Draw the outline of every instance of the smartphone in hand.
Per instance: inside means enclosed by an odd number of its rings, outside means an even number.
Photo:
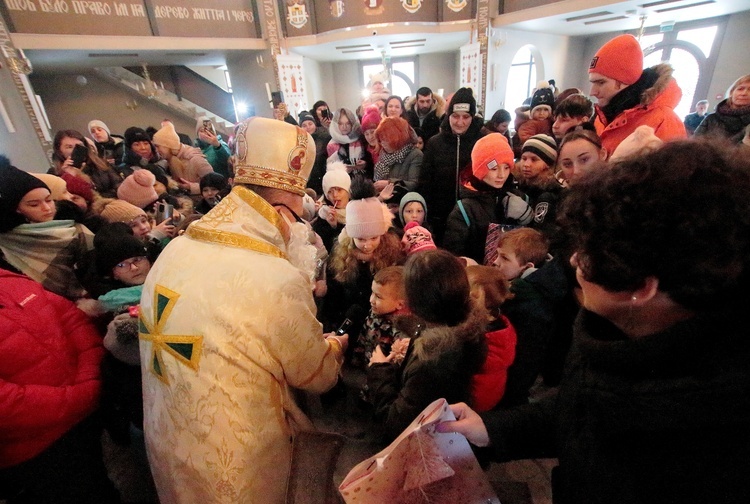
[[[74,148],[71,154],[72,165],[77,168],[81,168],[87,159],[88,157],[88,149],[85,145],[77,144]]]

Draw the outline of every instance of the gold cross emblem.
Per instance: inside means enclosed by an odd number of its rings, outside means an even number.
[[[139,336],[141,340],[153,342],[149,366],[152,372],[163,382],[168,385],[169,381],[165,369],[162,351],[169,353],[179,362],[196,371],[198,370],[203,341],[203,336],[189,335],[172,335],[163,333],[164,327],[181,294],[179,294],[158,284],[155,288],[153,303],[153,325],[147,321],[143,310],[139,316]]]

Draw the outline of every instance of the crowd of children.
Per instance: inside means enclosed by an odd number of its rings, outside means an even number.
[[[300,124],[321,148],[307,189],[305,219],[319,252],[315,288],[319,319],[326,330],[334,330],[354,310],[364,315],[350,328],[351,346],[347,366],[367,372],[362,402],[382,424],[386,438],[393,438],[436,398],[467,402],[480,412],[527,403],[530,390],[540,373],[549,385],[558,384],[578,307],[565,237],[554,218],[570,187],[588,171],[604,169],[608,154],[591,125],[593,105],[583,94],[574,93],[557,103],[550,87],[541,87],[532,99],[530,115],[511,141],[507,132],[511,114],[499,110],[481,134],[470,116],[468,128],[476,134],[467,164],[456,171],[457,194],[440,194],[439,202],[451,201],[452,209],[446,216],[430,214],[421,169],[423,157],[433,160],[441,142],[425,139],[422,130],[409,126],[402,101],[387,98],[382,114],[373,104],[362,115],[341,107],[321,123],[320,106],[299,116]],[[161,250],[194,220],[211,211],[230,190],[233,166],[228,145],[203,121],[197,128],[198,148],[183,143],[169,120],[151,134],[134,126],[121,138],[112,136],[103,121],[91,121],[92,143],[73,130],[60,131],[55,139],[55,167],[38,179],[2,160],[0,186],[13,189],[10,199],[3,195],[0,211],[0,246],[3,268],[22,273],[70,300],[99,323],[108,355],[104,362],[105,392],[102,402],[106,425],[114,442],[138,444],[137,433],[142,426],[137,316],[142,285]],[[468,114],[474,102],[470,90],[461,89],[449,103],[448,112]],[[625,157],[652,147],[639,136]],[[75,149],[84,151],[81,162],[75,159]],[[453,159],[461,157],[459,143]]]

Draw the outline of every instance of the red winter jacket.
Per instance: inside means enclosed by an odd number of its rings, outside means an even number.
[[[101,389],[100,364],[104,351],[101,338],[87,316],[69,300],[45,290],[40,284],[26,277],[0,269],[0,468],[10,467],[35,457],[97,408]]]
[[[479,412],[489,411],[497,405],[504,395],[506,386],[508,369],[515,359],[515,349],[517,341],[516,331],[508,319],[501,315],[501,319],[504,325],[502,329],[488,332],[485,336],[488,348],[487,357],[481,371],[472,377],[471,389],[472,407]]]

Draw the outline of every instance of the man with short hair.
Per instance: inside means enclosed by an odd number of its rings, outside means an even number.
[[[701,100],[696,103],[694,112],[687,115],[684,120],[684,124],[688,135],[692,136],[697,128],[706,116],[709,104],[708,100]]]
[[[429,139],[425,147],[418,192],[425,198],[429,210],[428,219],[433,228],[433,238],[438,245],[442,245],[447,219],[458,198],[459,172],[467,166],[471,169],[471,152],[477,140],[482,137],[483,119],[476,116],[476,101],[470,88],[460,88],[451,99],[446,116],[442,123],[440,132]]]
[[[426,140],[440,132],[440,125],[444,115],[445,101],[441,96],[433,94],[430,88],[426,87],[422,87],[417,90],[416,97],[409,97],[405,103],[406,112],[405,117],[412,128],[421,128],[425,133]]]
[[[317,263],[315,247],[309,243],[309,230],[300,220],[306,180],[315,159],[315,144],[308,132],[282,121],[253,117],[240,123],[236,132],[237,145],[234,186],[230,194],[165,248],[144,284],[140,308],[140,343],[144,406],[144,429],[149,460],[161,503],[283,503],[291,459],[292,438],[298,431],[312,429],[312,424],[296,404],[292,388],[320,393],[335,385],[349,336],[323,335],[321,325],[316,319],[312,292]]]
[[[588,72],[591,85],[590,95],[598,100],[595,108],[596,116],[594,124],[608,155],[641,124],[653,127],[658,138],[665,141],[674,138],[684,138],[686,134],[684,125],[674,111],[683,94],[672,76],[672,68],[669,64],[661,63],[651,68],[643,69],[643,52],[637,39],[631,35],[619,35],[602,46],[591,61]]]

